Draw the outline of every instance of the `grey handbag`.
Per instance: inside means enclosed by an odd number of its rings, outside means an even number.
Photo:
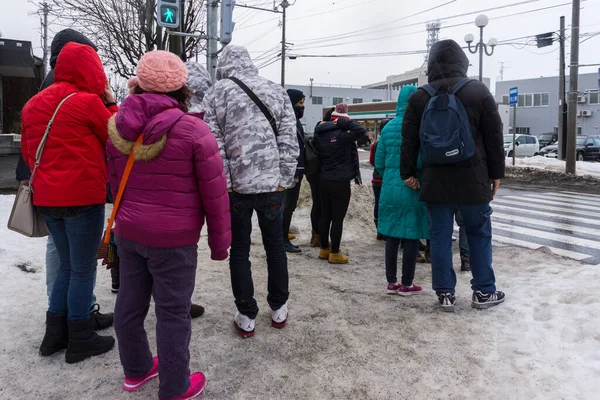
[[[34,194],[32,185],[36,171],[39,166],[44,148],[50,131],[55,118],[62,105],[71,97],[76,93],[72,93],[65,98],[61,102],[57,107],[51,119],[48,124],[41,142],[38,147],[36,154],[36,161],[29,182],[22,182],[19,186],[18,190],[8,222],[8,229],[16,232],[28,237],[44,237],[50,234],[47,226],[38,208],[34,206],[33,197]]]

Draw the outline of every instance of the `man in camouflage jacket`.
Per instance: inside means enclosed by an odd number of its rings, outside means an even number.
[[[282,234],[284,190],[293,187],[299,149],[296,133],[296,118],[289,96],[282,87],[258,75],[258,71],[245,48],[229,45],[223,51],[217,71],[217,82],[206,94],[204,100],[205,120],[216,137],[223,160],[230,196],[232,231],[233,240],[230,255],[230,266],[233,291],[238,312],[235,317],[235,327],[244,338],[254,335],[254,321],[259,310],[255,298],[249,256],[250,250],[253,212],[256,210],[267,256],[268,276],[268,302],[271,308],[272,326],[282,328],[287,321],[288,279],[287,259]],[[277,135],[264,114],[239,85],[230,79],[234,77],[239,79],[262,101],[274,118],[277,128]]]

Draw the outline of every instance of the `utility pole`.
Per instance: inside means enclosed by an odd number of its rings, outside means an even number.
[[[576,141],[577,137],[578,85],[579,44],[580,30],[580,0],[573,0],[572,21],[571,46],[570,77],[568,112],[567,148],[566,161],[566,174],[576,174]]]
[[[219,37],[218,36],[218,0],[209,0],[207,3],[207,36],[208,34],[207,43],[207,69],[214,83],[216,79],[217,58],[218,50],[217,51]]]
[[[558,158],[561,160],[565,160],[566,152],[566,146],[567,118],[566,87],[565,68],[566,70],[565,61],[565,17],[561,15],[560,22],[560,28],[559,41],[560,49],[559,72],[559,109],[558,132]]]
[[[286,25],[287,9],[290,5],[287,0],[282,0],[281,6],[283,9],[282,35],[282,50],[281,55],[282,59],[281,68],[281,85],[285,88],[285,74],[286,52]]]
[[[41,5],[42,5],[43,19],[42,25],[43,29],[43,73],[44,79],[47,74],[48,70],[48,15],[51,10],[47,2],[44,1]]]
[[[183,43],[185,42],[185,38],[181,37],[178,35],[169,35],[169,51],[175,54],[182,59],[185,58],[185,51]],[[175,28],[173,31],[182,33],[184,30],[183,23],[184,25],[185,7],[185,0],[181,0],[180,3],[179,14],[180,12],[179,21],[179,28]],[[168,31],[171,32],[171,30]]]

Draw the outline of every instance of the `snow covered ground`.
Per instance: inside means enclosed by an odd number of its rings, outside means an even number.
[[[565,173],[565,161],[539,156],[534,157],[524,158],[516,158],[516,167],[521,168],[530,168],[559,173]],[[600,179],[600,163],[596,162],[592,162],[578,161],[576,164],[576,171],[578,176],[589,176]],[[506,164],[507,168],[513,168],[512,162],[512,158],[506,158]]]
[[[266,298],[266,267],[258,229],[254,229],[252,257],[257,299],[260,307],[255,338],[242,340],[234,332],[232,321],[234,310],[227,263],[210,262],[205,237],[200,244],[195,301],[207,307],[206,315],[194,321],[191,347],[192,369],[205,371],[209,380],[203,399],[467,399],[486,398],[509,399],[597,399],[600,388],[600,298],[598,294],[600,268],[558,258],[546,252],[511,248],[495,248],[495,264],[498,286],[508,294],[505,305],[481,312],[470,307],[469,275],[458,272],[458,310],[454,315],[439,312],[431,289],[430,266],[418,265],[415,282],[426,287],[426,294],[410,298],[385,295],[384,244],[376,241],[372,224],[369,186],[355,188],[343,242],[352,259],[348,266],[332,266],[317,259],[317,252],[307,246],[310,232],[305,189],[301,209],[294,217],[294,225],[301,231],[297,243],[304,249],[304,255],[290,257],[290,325],[281,331],[270,328]],[[64,353],[43,359],[37,352],[43,335],[45,307],[44,239],[27,239],[5,229],[13,197],[0,195],[0,399],[88,400],[105,399],[156,399],[158,384],[154,381],[136,394],[125,394],[120,388],[122,376],[117,350],[72,366],[64,363]],[[115,298],[110,292],[110,274],[100,267],[96,292],[104,311],[114,307]],[[146,327],[153,343],[155,315],[151,310]]]

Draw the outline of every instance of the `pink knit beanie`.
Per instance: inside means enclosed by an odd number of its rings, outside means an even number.
[[[332,120],[335,119],[343,118],[350,119],[350,117],[348,114],[348,105],[344,103],[340,103],[335,106],[335,110],[332,114]]]
[[[145,54],[140,60],[137,65],[137,76],[129,80],[128,85],[131,90],[136,86],[138,86],[145,91],[159,93],[167,93],[176,91],[183,87],[186,83],[188,78],[188,73],[185,65],[178,56],[172,53],[164,51],[152,51]]]

